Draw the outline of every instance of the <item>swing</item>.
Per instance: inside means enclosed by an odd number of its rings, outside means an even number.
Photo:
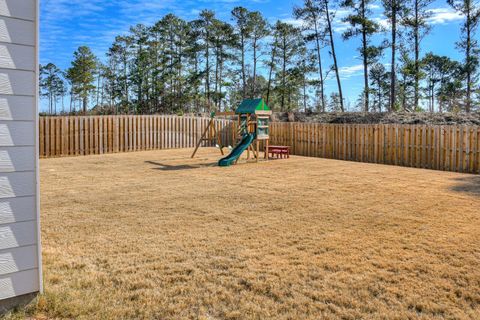
[[[222,143],[220,135],[216,130],[214,121],[216,116],[236,116],[235,112],[212,112],[210,116],[210,120],[207,126],[203,132],[201,137],[198,141],[196,145],[195,149],[191,156],[192,159],[203,141],[209,141],[211,144],[215,144],[216,147],[220,149],[221,155],[225,155],[224,154],[223,148],[233,149],[230,145],[225,147]],[[210,129],[210,134],[206,137]]]

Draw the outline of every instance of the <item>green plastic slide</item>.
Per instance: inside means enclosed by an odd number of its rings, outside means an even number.
[[[229,155],[219,160],[218,165],[221,166],[229,166],[233,164],[248,147],[253,141],[255,137],[254,134],[245,134],[239,144],[238,143],[232,151],[231,151]]]

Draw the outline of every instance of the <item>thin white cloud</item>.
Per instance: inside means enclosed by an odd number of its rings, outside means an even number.
[[[348,23],[343,21],[343,19],[347,17],[351,12],[351,10],[343,9],[338,9],[336,10],[332,8],[331,10],[333,18],[332,24],[334,32],[336,33],[340,33],[340,34],[346,31],[350,26]]]
[[[296,27],[302,27],[304,25],[305,21],[301,19],[287,18],[283,18],[285,19],[281,19],[282,22],[290,24]]]
[[[434,8],[428,10],[431,15],[428,19],[428,22],[433,25],[438,24],[445,24],[451,22],[459,21],[464,19],[464,16],[460,13],[456,11],[451,8]]]
[[[378,10],[382,8],[379,4],[368,4],[367,7],[368,9],[373,10]]]
[[[382,15],[372,18],[373,21],[377,23],[380,27],[381,28],[385,30],[390,30],[391,28],[390,21],[383,15]]]
[[[342,79],[347,79],[352,77],[359,76],[363,74],[363,64],[356,64],[358,65],[346,66],[339,68],[339,72]]]

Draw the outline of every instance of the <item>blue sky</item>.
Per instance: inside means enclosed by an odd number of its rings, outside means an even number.
[[[300,25],[302,21],[297,21],[292,18],[292,9],[294,5],[300,5],[302,1],[294,0],[187,0],[179,1],[169,0],[42,0],[41,5],[41,39],[40,60],[42,64],[52,62],[63,69],[68,68],[74,51],[78,46],[85,45],[89,46],[97,56],[103,59],[115,36],[126,33],[130,26],[139,23],[150,25],[167,13],[173,13],[187,20],[194,19],[202,9],[213,9],[221,20],[230,21],[230,10],[240,5],[252,10],[259,10],[272,24],[278,19]],[[430,7],[432,14],[430,21],[433,30],[423,41],[423,53],[430,51],[457,59],[462,58],[455,48],[455,41],[459,39],[462,17],[451,9],[445,1],[434,1]],[[341,41],[341,34],[346,27],[340,19],[348,13],[341,9],[336,12],[335,33],[339,64],[345,96],[353,104],[362,89],[362,68],[356,49],[359,44],[358,40]],[[377,21],[382,24],[386,23],[379,4],[372,4],[371,8]],[[335,82],[330,78],[326,83],[327,93],[335,90]],[[331,64],[326,48],[323,53],[326,58],[324,64]],[[376,37],[379,42],[388,35],[384,34]],[[387,51],[383,58],[386,64],[389,58]]]

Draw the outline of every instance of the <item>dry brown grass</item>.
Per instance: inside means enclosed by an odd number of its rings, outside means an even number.
[[[387,166],[302,157],[223,168],[212,166],[219,157],[218,150],[201,149],[198,159],[189,159],[191,150],[156,151],[75,158],[41,160],[42,198],[42,230],[46,295],[40,299],[36,314],[54,318],[109,319],[398,319],[480,319],[480,181],[478,176]]]

